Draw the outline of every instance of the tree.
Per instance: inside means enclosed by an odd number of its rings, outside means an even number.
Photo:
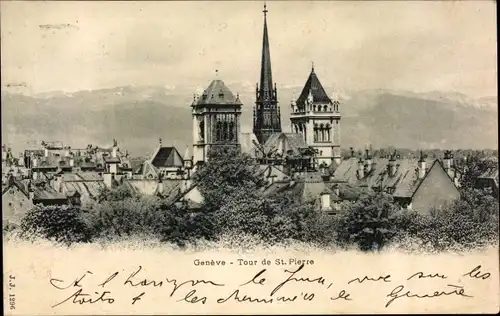
[[[220,208],[237,194],[243,192],[250,193],[257,190],[261,185],[263,180],[262,176],[258,176],[259,167],[251,157],[246,154],[242,154],[238,148],[234,146],[215,146],[208,152],[208,161],[197,170],[193,175],[193,183],[198,186],[200,192],[204,198],[204,206],[206,210],[215,210]]]
[[[376,193],[372,192],[364,195],[345,212],[340,219],[339,228],[339,241],[343,244],[357,244],[361,250],[366,251],[375,249],[379,250],[388,242],[389,242],[396,233],[395,221],[400,209],[394,202],[392,196],[384,193]]]
[[[138,198],[138,195],[134,192],[128,187],[123,184],[121,184],[117,186],[112,188],[105,187],[101,189],[97,197],[97,201],[100,203],[104,201],[121,201],[133,197]]]
[[[84,221],[81,210],[77,208],[66,206],[51,206],[35,205],[22,219],[20,227],[20,236],[26,238],[35,238],[40,237],[50,239],[68,244],[76,242],[86,242],[90,241],[92,237],[91,230]]]
[[[468,189],[473,188],[478,177],[490,170],[493,170],[498,168],[497,162],[493,159],[489,159],[485,158],[479,153],[467,155],[467,159],[464,163],[464,160],[458,160],[456,163],[458,168],[464,170],[464,172],[460,180],[461,184],[461,188]]]
[[[475,189],[467,189],[462,191],[461,198],[451,203],[440,209],[431,210],[430,214],[420,214],[414,211],[406,212],[396,220],[396,224],[398,231],[397,239],[404,239],[406,236],[418,241],[423,245],[429,245],[434,250],[440,251],[454,249],[472,249],[490,244],[498,239],[498,210],[499,206],[498,201],[487,192]]]

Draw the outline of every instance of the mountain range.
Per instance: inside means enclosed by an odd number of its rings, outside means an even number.
[[[31,95],[13,93],[4,87],[1,97],[2,131],[2,143],[11,146],[14,152],[39,145],[41,141],[61,141],[75,148],[82,148],[90,144],[108,147],[115,137],[122,148],[126,148],[132,155],[143,155],[154,151],[161,137],[165,146],[173,145],[183,153],[186,146],[190,145],[192,137],[191,104],[194,93],[201,93],[203,89],[192,87],[124,87],[67,93],[60,91]],[[425,93],[379,89],[356,91],[337,91],[340,101],[342,147],[362,148],[369,144],[374,147],[427,148],[493,149],[498,147],[498,97],[472,98],[457,92],[434,91]],[[243,103],[242,132],[251,132],[255,86],[247,83],[227,83],[233,94],[238,93]],[[290,101],[301,93],[301,86],[278,86],[278,97],[280,102],[283,130],[290,131]],[[332,87],[324,86],[327,92],[333,91]]]

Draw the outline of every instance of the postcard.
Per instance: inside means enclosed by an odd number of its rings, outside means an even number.
[[[81,1],[1,1],[2,192],[4,315],[143,315],[485,313],[499,313],[499,209],[496,2],[490,1]]]

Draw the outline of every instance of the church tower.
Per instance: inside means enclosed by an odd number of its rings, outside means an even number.
[[[253,132],[261,144],[265,143],[271,134],[282,131],[281,126],[280,112],[277,99],[277,91],[275,82],[273,87],[270,53],[267,25],[267,8],[264,4],[264,27],[262,51],[260,83],[257,84],[256,93],[256,100],[253,117]]]
[[[341,116],[339,110],[339,102],[337,97],[330,99],[321,84],[314,70],[314,65],[308,79],[298,99],[291,104],[292,110],[290,119],[291,121],[292,133],[297,133],[301,134],[307,144],[317,150],[316,162],[318,165],[325,164],[329,167],[334,161],[337,165],[341,163],[340,140],[340,122]]]
[[[238,146],[240,142],[240,124],[241,108],[242,104],[238,95],[235,97],[222,80],[217,79],[212,81],[201,97],[195,95],[192,103],[193,135],[193,161],[194,165],[207,161],[207,155],[211,146],[220,145],[233,145]]]

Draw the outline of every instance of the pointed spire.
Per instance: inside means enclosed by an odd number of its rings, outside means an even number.
[[[272,79],[272,75],[270,54],[269,41],[267,25],[267,6],[268,5],[264,4],[264,24],[262,54],[261,67],[260,90],[261,98],[268,99],[272,99],[273,84]]]
[[[314,73],[314,60],[312,63],[311,73]]]

